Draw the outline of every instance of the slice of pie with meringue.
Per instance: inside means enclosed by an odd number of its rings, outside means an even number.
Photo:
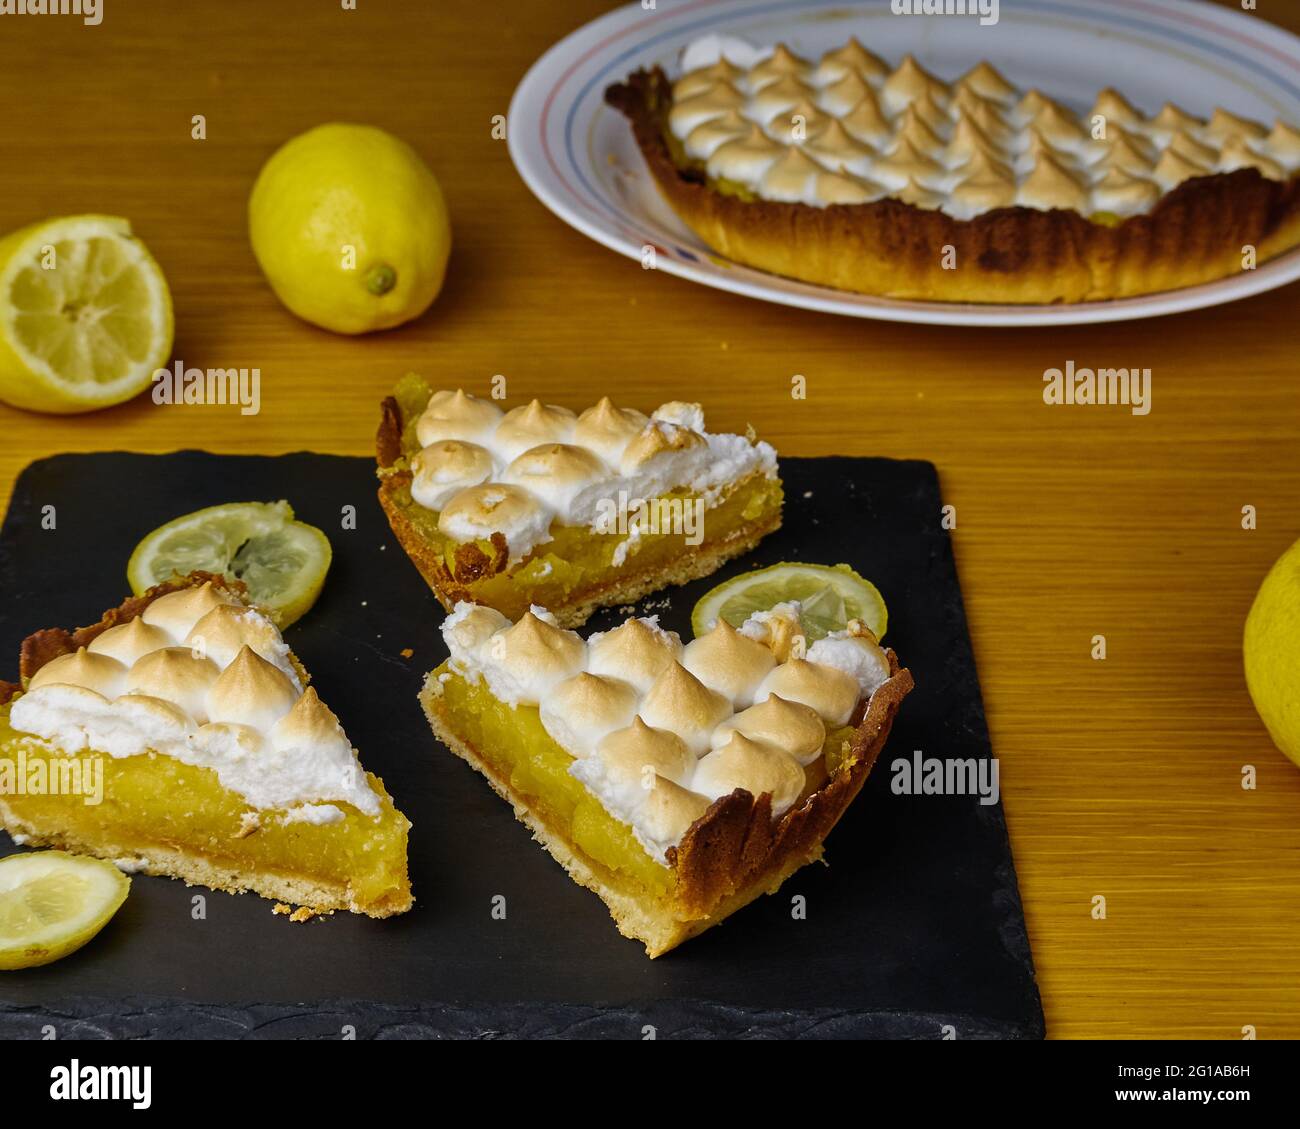
[[[650,618],[634,618],[585,640],[537,606],[513,623],[494,609],[462,602],[442,625],[451,657],[428,676],[420,700],[439,739],[483,774],[573,879],[602,897],[623,935],[641,940],[653,958],[717,923],[823,854],[823,840],[858,793],[887,738],[896,711],[913,684],[909,672],[858,621],[807,646],[797,604],[782,605],[735,628],[722,621],[688,644]]]
[[[638,72],[606,91],[606,100],[627,116],[651,172],[670,204],[712,249],[738,262],[806,282],[895,298],[974,302],[1039,303],[1105,300],[1185,287],[1235,274],[1300,245],[1300,129],[1280,120],[1268,127],[1217,107],[1200,116],[1172,104],[1146,113],[1113,89],[1102,90],[1091,107],[1067,107],[1035,89],[1019,90],[986,61],[948,79],[931,74],[910,55],[891,64],[852,40],[817,57],[803,57],[782,44],[764,47],[712,34],[687,46],[675,81],[660,68]]]
[[[403,912],[413,904],[407,869],[408,821],[394,806],[380,779],[364,771],[338,720],[308,684],[308,675],[269,617],[246,601],[242,583],[196,572],[126,601],[89,628],[43,630],[24,641],[20,658],[21,684],[0,683],[0,823],[17,842],[94,855],[124,867],[233,893],[249,891],[317,913],[343,909],[380,918]]]
[[[411,374],[384,403],[377,441],[381,502],[397,538],[448,611],[460,601],[478,602],[517,619],[534,604],[545,605],[563,626],[580,626],[597,607],[625,604],[661,588],[708,575],[780,526],[783,496],[773,447],[746,435],[708,433],[699,404],[668,402],[649,415],[604,399],[580,413],[536,400],[509,410],[460,390],[431,392],[424,380]]]

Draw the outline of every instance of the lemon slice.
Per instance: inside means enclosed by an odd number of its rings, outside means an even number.
[[[0,399],[20,408],[53,413],[76,413],[104,408],[131,399],[151,384],[154,372],[167,363],[174,337],[171,296],[161,269],[124,219],[89,215],[49,220],[19,230],[0,240]]]
[[[134,550],[127,567],[127,579],[136,595],[174,576],[201,570],[244,581],[251,600],[265,608],[283,630],[307,612],[319,597],[333,554],[326,535],[315,527],[295,520],[293,510],[285,500],[271,503],[229,503],[202,509],[175,519],[150,532]]]
[[[52,850],[14,855],[0,860],[0,971],[44,965],[68,955],[86,944],[111,920],[128,895],[131,881],[107,861]]]
[[[737,628],[752,614],[768,610],[780,603],[798,600],[806,638],[811,641],[845,628],[850,620],[858,619],[879,638],[883,637],[887,624],[887,608],[877,588],[845,564],[830,566],[786,562],[742,575],[716,586],[697,602],[692,613],[692,627],[697,638],[711,629],[720,618]]]

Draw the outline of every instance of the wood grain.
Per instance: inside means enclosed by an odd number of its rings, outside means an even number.
[[[264,409],[251,419],[229,408],[158,408],[145,399],[93,416],[59,420],[0,409],[0,491],[30,460],[61,451],[102,449],[368,453],[380,398],[405,370],[481,391],[494,373],[506,374],[511,394],[583,406],[612,388],[628,404],[699,398],[719,430],[753,425],[787,455],[878,454],[934,460],[958,515],[956,545],[1050,1031],[1056,1037],[1145,1036],[1236,1038],[1251,1024],[1262,1038],[1300,1035],[1300,771],[1273,748],[1252,710],[1240,668],[1240,625],[1270,562],[1300,534],[1297,286],[1217,310],[1128,325],[1018,331],[926,328],[854,321],[747,301],[640,268],[570,231],[530,196],[489,127],[531,61],[556,39],[608,6],[592,0],[561,4],[361,1],[355,12],[325,1],[108,0],[103,25],[87,29],[67,19],[6,19],[0,29],[1,137],[0,231],[50,215],[92,211],[127,215],[165,268],[176,300],[177,356],[190,365],[260,367]],[[246,245],[245,199],[260,163],[290,134],[334,118],[372,122],[412,141],[443,181],[457,238],[446,290],[428,316],[400,330],[368,339],[339,339],[295,320],[271,296]],[[1067,361],[1153,368],[1153,411],[1141,419],[1120,408],[1046,408],[1041,373]],[[1300,30],[1300,11],[1262,3],[1261,14]],[[208,140],[191,140],[191,115],[207,115]],[[792,402],[790,379],[806,374],[809,398]],[[1089,658],[1094,634],[1107,636],[1108,659]],[[1258,507],[1259,529],[1240,528],[1245,504]],[[1241,789],[1244,764],[1258,767],[1258,789]],[[1107,919],[1091,919],[1091,898],[1107,897]]]

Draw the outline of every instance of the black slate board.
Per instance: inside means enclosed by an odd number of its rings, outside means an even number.
[[[440,608],[394,540],[376,501],[370,460],[309,454],[240,458],[187,451],[171,455],[65,455],[37,462],[20,475],[0,540],[0,676],[15,677],[19,641],[36,628],[90,623],[125,595],[124,563],[141,534],[182,512],[228,500],[288,498],[301,518],[326,530],[335,548],[334,566],[318,607],[287,636],[362,753],[413,823],[409,862],[418,904],[405,916],[380,922],[344,914],[302,926],[271,915],[269,901],[206,892],[206,920],[192,919],[194,888],[140,875],[123,910],[93,944],[42,970],[0,973],[0,1037],[36,1037],[51,1023],[60,1037],[337,1037],[350,1025],[359,1037],[574,1035],[640,1039],[652,1025],[658,1036],[944,1037],[1042,1037],[1043,1020],[1001,805],[982,806],[976,797],[897,796],[890,791],[890,761],[899,756],[988,757],[988,736],[948,533],[941,531],[938,479],[930,463],[838,458],[782,460],[787,499],[784,529],[716,577],[651,597],[643,606],[689,638],[689,608],[721,576],[786,559],[849,563],[880,586],[891,612],[888,638],[918,682],[863,793],[828,840],[828,867],[806,867],[770,896],[656,962],[616,932],[601,901],[570,881],[477,775],[435,742],[414,699],[425,672],[443,659]],[[792,920],[791,897],[806,897],[807,920]],[[491,898],[506,896],[507,920],[491,918]],[[605,611],[584,630],[605,629],[621,617]],[[340,527],[348,506],[356,507],[356,531]],[[55,529],[41,528],[46,506],[54,506]],[[16,849],[0,834],[0,854]]]

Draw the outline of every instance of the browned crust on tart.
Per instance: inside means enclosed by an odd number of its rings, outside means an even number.
[[[423,535],[398,499],[401,492],[410,488],[413,476],[402,454],[402,437],[405,425],[399,403],[390,396],[383,401],[376,439],[377,460],[380,474],[379,502],[398,541],[446,611],[451,612],[459,601],[480,602],[472,586],[475,582],[503,573],[509,568],[509,547],[501,533],[492,534],[490,555],[476,542],[456,546],[451,568],[440,550]],[[780,509],[766,519],[745,524],[722,541],[704,542],[669,569],[657,566],[639,570],[629,567],[621,569],[608,582],[579,589],[563,604],[547,606],[561,627],[581,627],[598,608],[631,603],[665,587],[684,584],[710,574],[727,561],[752,549],[761,539],[780,527]],[[517,608],[498,608],[514,620],[525,612],[530,601],[523,598]]]
[[[1069,303],[1124,298],[1201,284],[1242,272],[1243,246],[1255,246],[1259,264],[1300,244],[1300,177],[1277,183],[1252,168],[1191,179],[1161,198],[1151,212],[1105,226],[1069,209],[1044,211],[1016,206],[962,220],[895,200],[817,208],[804,204],[746,200],[712,189],[701,175],[677,167],[666,140],[666,117],[672,103],[671,84],[661,69],[639,71],[605,91],[606,101],[628,117],[640,149],[660,189],[681,218],[715,251],[737,262],[789,278],[843,290],[908,300],[1024,304]],[[956,269],[942,268],[947,247],[954,248]]]
[[[576,881],[601,895],[622,934],[642,941],[652,959],[714,925],[764,893],[772,893],[798,868],[821,857],[824,840],[860,791],[887,740],[899,707],[915,683],[892,650],[886,650],[891,675],[858,710],[861,714],[848,741],[849,750],[832,776],[774,823],[769,793],[756,798],[742,788],[718,800],[687,830],[680,845],[666,852],[675,885],[669,899],[639,897],[613,884],[601,868],[581,852],[562,829],[548,824],[514,789],[510,781],[497,775],[478,749],[462,739],[441,707],[437,680],[431,673],[419,698],[437,738],[488,779],[494,790],[511,803],[516,815]]]

